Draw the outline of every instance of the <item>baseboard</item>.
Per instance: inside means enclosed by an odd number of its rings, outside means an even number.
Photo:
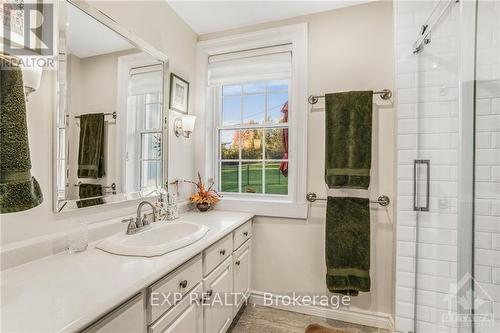
[[[389,332],[394,332],[394,322],[392,316],[386,313],[376,312],[350,308],[348,309],[334,309],[320,306],[310,305],[284,305],[280,300],[280,295],[273,295],[273,299],[276,298],[276,302],[271,307],[284,310],[310,315],[336,320],[389,330]],[[251,304],[260,305],[264,306],[264,292],[252,291],[248,301]]]

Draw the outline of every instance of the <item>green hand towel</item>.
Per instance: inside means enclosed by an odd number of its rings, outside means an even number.
[[[102,185],[98,184],[79,184],[79,195],[80,199],[93,198],[91,199],[81,200],[77,201],[77,208],[81,208],[98,205],[105,203],[104,199],[100,196],[103,196]]]
[[[370,220],[369,199],[360,198],[338,197],[328,197],[327,205],[326,222],[325,253],[327,270],[326,281],[328,289],[332,292],[352,295],[356,296],[360,291],[365,292],[370,291],[370,278],[369,274],[370,262]]]
[[[78,178],[100,178],[105,175],[104,160],[104,113],[93,113],[91,114],[85,114],[80,116],[80,130],[79,143],[78,166]]]
[[[373,91],[353,91],[325,95],[325,122],[326,126],[325,137],[325,181],[329,188],[350,188],[367,189],[370,182],[371,151],[372,115]]]
[[[4,59],[0,64],[0,98],[1,102],[0,113],[0,214],[22,211],[33,208],[41,204],[44,199],[39,185],[35,178],[31,176],[31,166],[26,115],[26,108],[21,68],[8,66]]]

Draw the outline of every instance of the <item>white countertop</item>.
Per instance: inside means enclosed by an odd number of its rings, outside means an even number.
[[[161,256],[150,258],[121,256],[110,254],[94,248],[92,243],[87,251],[76,254],[62,253],[27,263],[1,272],[1,332],[73,332],[84,328],[104,314],[160,278],[174,269],[251,218],[253,214],[217,210],[204,213],[192,212],[183,214],[178,221],[192,222],[207,225],[210,229],[204,238],[188,246]]]

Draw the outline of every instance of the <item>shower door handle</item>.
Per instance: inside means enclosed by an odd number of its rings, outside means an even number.
[[[414,211],[429,211],[430,185],[430,160],[414,160],[413,190]],[[421,192],[421,185],[425,185],[425,190]],[[424,199],[420,193],[425,192],[425,197]],[[425,172],[422,172],[422,168],[426,167],[425,168]],[[421,205],[421,201],[424,201],[424,205]]]

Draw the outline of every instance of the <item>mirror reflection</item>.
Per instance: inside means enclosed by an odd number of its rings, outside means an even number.
[[[119,34],[70,3],[65,3],[60,28],[61,43],[65,54],[60,61],[59,81],[60,85],[60,106],[57,119],[57,211],[69,208],[82,208],[154,194],[163,184],[164,131],[163,133],[164,63],[138,48]]]

